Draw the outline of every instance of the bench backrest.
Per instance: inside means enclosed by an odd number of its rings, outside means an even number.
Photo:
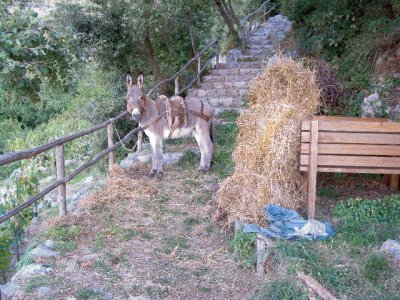
[[[310,165],[313,170],[316,166],[316,171],[321,172],[356,173],[400,174],[400,123],[394,122],[390,122],[386,119],[362,118],[328,117],[316,117],[312,120],[302,122],[300,171],[309,171]]]

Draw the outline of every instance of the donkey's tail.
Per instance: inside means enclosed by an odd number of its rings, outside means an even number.
[[[210,138],[212,143],[214,144],[215,134],[215,123],[214,116],[212,116],[210,120]]]

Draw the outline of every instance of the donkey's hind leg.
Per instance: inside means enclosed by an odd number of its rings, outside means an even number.
[[[213,145],[210,138],[209,131],[210,133],[208,126],[197,126],[196,130],[193,134],[199,146],[201,154],[201,158],[200,162],[199,171],[206,172],[210,170],[213,149]]]

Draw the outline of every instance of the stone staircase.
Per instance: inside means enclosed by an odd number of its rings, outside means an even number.
[[[203,77],[201,83],[198,87],[189,89],[187,95],[186,99],[208,101],[216,110],[217,114],[222,111],[228,109],[238,110],[242,107],[243,101],[247,96],[249,82],[260,73],[265,62],[275,55],[277,51],[276,45],[285,38],[291,27],[291,22],[284,16],[278,15],[268,19],[268,21],[252,31],[248,40],[245,53],[242,54],[240,50],[236,49],[231,50],[225,58],[225,62],[219,64],[219,67],[211,70],[208,74]]]

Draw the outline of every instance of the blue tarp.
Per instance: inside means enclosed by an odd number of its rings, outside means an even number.
[[[335,235],[333,225],[329,222],[322,222],[315,220],[306,220],[299,215],[296,211],[288,209],[275,205],[268,204],[263,208],[270,224],[269,227],[260,227],[255,224],[245,224],[243,230],[246,233],[259,233],[268,237],[283,239],[304,238],[310,240],[316,239],[317,240],[323,240]]]

